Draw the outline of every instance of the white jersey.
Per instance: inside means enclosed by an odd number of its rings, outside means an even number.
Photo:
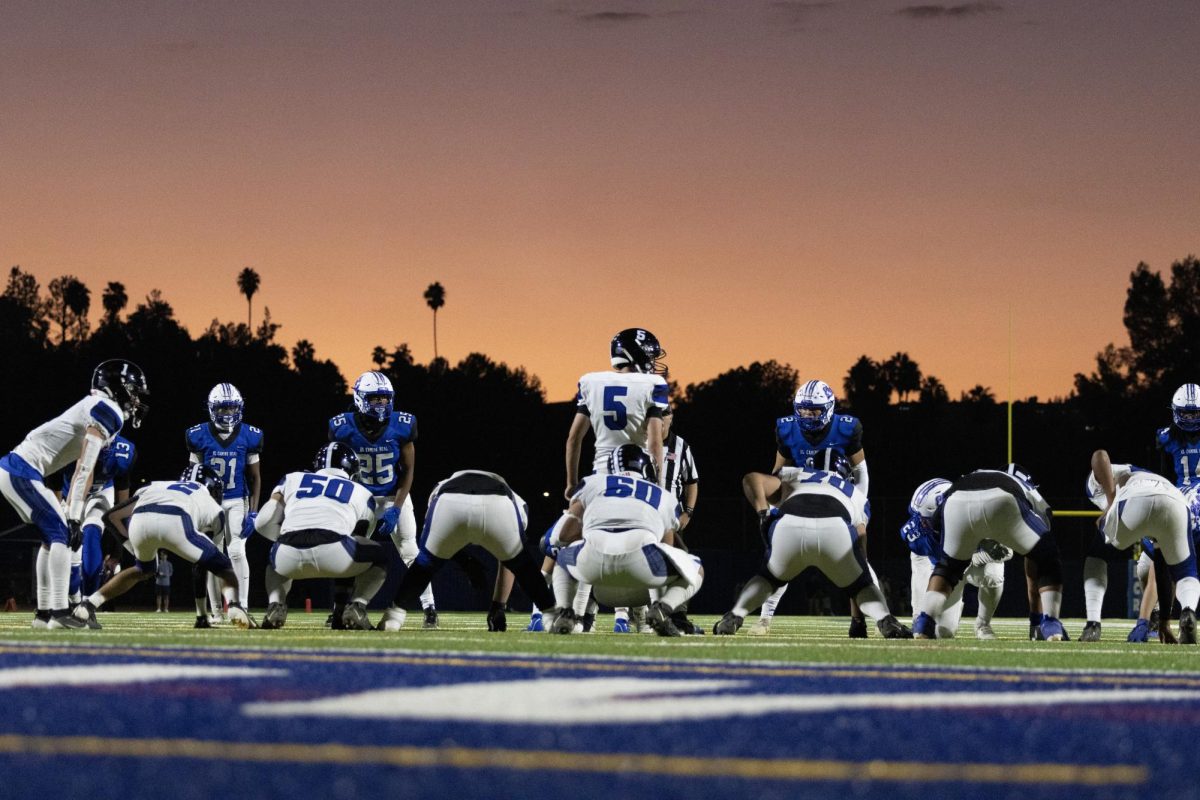
[[[157,508],[182,510],[190,518],[195,529],[212,535],[223,531],[225,524],[225,517],[222,508],[213,498],[206,487],[198,483],[182,481],[156,481],[148,484],[136,492],[135,512],[153,512]]]
[[[579,491],[572,497],[583,505],[583,534],[586,540],[589,531],[628,529],[648,531],[661,540],[667,531],[675,531],[678,526],[679,502],[673,493],[634,475],[592,475],[585,478]]]
[[[607,473],[609,456],[614,449],[626,444],[634,444],[644,450],[648,450],[647,433],[647,421],[652,416],[660,416],[667,407],[669,389],[662,375],[631,372],[602,371],[585,374],[579,379],[576,400],[576,411],[589,417],[595,438],[594,472]]]
[[[853,525],[866,525],[869,520],[869,505],[866,495],[856,489],[853,483],[835,474],[796,467],[784,467],[778,473],[781,483],[781,501],[779,507],[782,513],[814,518],[840,516]]]
[[[337,469],[323,469],[316,472],[296,472],[287,474],[275,491],[283,496],[283,520],[280,530],[281,535],[289,532],[312,529],[329,531],[350,536],[360,521],[374,521],[374,501],[370,491],[364,486],[349,479],[345,472]]]
[[[44,478],[77,461],[80,455],[86,429],[91,425],[103,432],[105,445],[121,430],[124,419],[119,406],[105,395],[93,394],[81,400],[56,417],[31,431],[13,452],[41,474]]]

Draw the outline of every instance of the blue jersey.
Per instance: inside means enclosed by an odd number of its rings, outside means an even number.
[[[245,472],[250,456],[260,456],[263,446],[263,432],[255,426],[241,423],[229,435],[223,435],[210,423],[202,423],[188,429],[185,434],[187,450],[196,455],[201,463],[209,465],[223,477],[225,485],[224,494],[225,499],[244,498],[247,493]]]
[[[900,529],[900,536],[913,554],[929,557],[934,565],[938,564],[943,555],[942,545],[940,533],[916,514],[911,514],[908,520]]]
[[[1157,447],[1162,451],[1166,460],[1170,461],[1175,473],[1175,486],[1182,488],[1200,481],[1200,434],[1190,436],[1173,425],[1158,430],[1156,438]]]
[[[346,412],[333,417],[329,424],[329,440],[343,442],[352,448],[359,457],[360,468],[357,480],[369,489],[374,497],[394,496],[399,479],[403,476],[404,466],[400,457],[403,446],[417,440],[417,421],[412,414],[394,411],[388,421],[376,435],[368,436],[354,412]]]
[[[862,450],[862,425],[856,417],[845,415],[836,415],[827,427],[811,434],[805,432],[800,426],[795,415],[777,419],[776,426],[777,452],[797,467],[804,467],[809,458],[826,449],[833,449],[849,457]]]
[[[128,490],[131,472],[136,459],[136,449],[133,442],[117,434],[101,451],[96,461],[92,486],[92,492],[114,487],[123,490]],[[70,464],[63,470],[63,496],[67,495],[74,472],[74,464]]]

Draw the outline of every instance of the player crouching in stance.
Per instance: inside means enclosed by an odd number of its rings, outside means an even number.
[[[312,472],[294,472],[286,475],[258,514],[247,516],[246,527],[275,542],[271,550],[265,580],[269,602],[262,626],[265,630],[282,628],[287,618],[287,595],[294,579],[325,578],[355,578],[350,604],[334,610],[348,629],[371,630],[365,607],[386,581],[388,558],[386,546],[365,538],[373,524],[375,505],[371,491],[352,480],[359,468],[359,458],[352,448],[340,442],[331,442],[320,449],[315,458]]]
[[[468,545],[475,544],[484,548],[515,576],[516,581],[535,604],[553,614],[554,599],[541,573],[537,557],[525,547],[523,539],[528,520],[528,507],[525,501],[511,489],[503,477],[491,472],[464,469],[437,484],[430,496],[422,533],[422,544],[416,558],[404,576],[396,592],[394,605],[401,610],[396,628],[403,626],[406,609],[415,605],[435,574]],[[504,630],[506,626],[501,605],[488,613],[489,630]]]
[[[1004,590],[1004,563],[1013,557],[1012,549],[986,538],[971,557],[969,566],[964,573],[964,580],[959,582],[947,600],[947,607],[937,625],[936,638],[953,638],[957,632],[963,608],[962,594],[967,582],[978,588],[978,611],[974,626],[976,638],[984,640],[997,639],[990,623]],[[937,510],[937,495],[932,489],[951,482],[938,478],[923,483],[914,494],[909,507],[910,519],[901,527],[900,535],[910,550],[911,570],[911,594],[914,616],[922,600],[935,567],[945,558],[940,535],[928,521]]]
[[[591,584],[597,601],[617,608],[651,604],[646,620],[659,636],[682,636],[670,618],[673,611],[692,597],[703,582],[703,572],[698,558],[673,546],[680,505],[673,493],[658,486],[651,456],[636,445],[628,444],[615,448],[610,455],[609,474],[588,475],[573,496],[566,514],[546,536],[547,547],[558,548],[553,576],[554,596],[562,610],[550,626],[553,633],[570,634],[586,608],[586,598],[576,598],[579,582]],[[651,592],[657,590],[658,599],[651,603]]]
[[[1027,573],[1037,581],[1043,614],[1039,625],[1045,641],[1061,641],[1066,636],[1058,617],[1062,596],[1062,567],[1057,545],[1050,531],[1049,507],[1027,474],[1013,463],[1004,470],[977,470],[955,481],[928,481],[919,488],[928,489],[918,503],[915,494],[912,508],[935,533],[941,533],[944,558],[934,569],[925,593],[919,604],[913,630],[917,638],[933,639],[958,584],[971,563],[970,559],[984,541],[990,539],[1026,556]]]
[[[892,615],[857,543],[865,531],[869,516],[869,505],[865,494],[847,479],[851,469],[849,461],[838,452],[832,455],[832,472],[810,468],[782,467],[775,476],[751,472],[742,480],[746,497],[759,514],[768,548],[763,566],[746,584],[732,609],[715,624],[713,632],[718,635],[732,635],[742,626],[745,616],[760,605],[773,592],[790,581],[810,566],[818,569],[857,602],[862,612],[876,621],[877,628],[886,639],[912,638],[912,632]]]
[[[1155,569],[1160,611],[1160,641],[1170,644],[1177,643],[1169,625],[1170,613],[1176,592],[1181,606],[1179,643],[1197,644],[1196,610],[1200,595],[1196,556],[1191,540],[1188,500],[1169,480],[1156,474],[1122,465],[1114,468],[1106,451],[1097,449],[1091,458],[1092,474],[1103,492],[1107,507],[1097,524],[1104,533],[1105,541],[1119,550],[1129,548],[1144,536],[1155,541]]]
[[[104,522],[122,536],[127,536],[137,561],[134,568],[121,571],[73,610],[75,617],[96,627],[95,611],[105,603],[127,592],[137,583],[155,577],[158,549],[165,549],[217,576],[223,584],[223,596],[228,604],[230,621],[239,628],[254,628],[256,624],[239,602],[237,577],[230,559],[218,549],[210,537],[223,531],[226,516],[220,505],[224,486],[223,477],[207,465],[193,464],[186,469],[178,482],[155,481],[140,489],[134,496],[105,515]]]

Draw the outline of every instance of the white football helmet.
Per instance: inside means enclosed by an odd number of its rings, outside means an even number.
[[[909,508],[910,513],[920,516],[925,519],[932,518],[944,501],[944,496],[952,484],[948,479],[935,478],[926,481],[917,488],[912,497]]]
[[[834,392],[827,383],[817,380],[811,380],[801,385],[794,396],[794,409],[799,425],[803,430],[810,431],[820,430],[826,427],[832,419],[836,402]]]
[[[1101,512],[1107,511],[1108,501],[1094,473],[1089,471],[1086,486],[1088,498]],[[1123,476],[1133,471],[1131,464],[1111,464],[1114,480],[1119,483]]]
[[[220,383],[213,387],[208,396],[207,404],[211,421],[216,428],[224,432],[232,431],[242,420],[244,405],[243,397],[237,388],[231,383]]]
[[[384,373],[376,371],[362,373],[355,382],[353,389],[354,404],[357,411],[365,416],[373,418],[381,422],[388,420],[393,410],[394,392],[391,381]]]
[[[1190,383],[1182,385],[1173,395],[1172,404],[1173,420],[1176,426],[1185,431],[1190,432],[1200,431],[1200,385]]]

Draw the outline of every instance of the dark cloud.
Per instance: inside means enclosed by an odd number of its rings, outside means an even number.
[[[599,12],[588,13],[579,15],[578,19],[585,22],[618,23],[638,22],[651,19],[652,15],[643,12],[621,11],[603,11]]]
[[[811,22],[815,12],[820,12],[834,7],[836,3],[831,0],[777,0],[769,4],[769,8],[774,21],[794,30],[803,30],[805,24]]]
[[[932,4],[907,6],[900,9],[895,13],[915,19],[960,18],[1002,11],[1004,6],[993,2],[973,2],[956,5],[950,5]]]

